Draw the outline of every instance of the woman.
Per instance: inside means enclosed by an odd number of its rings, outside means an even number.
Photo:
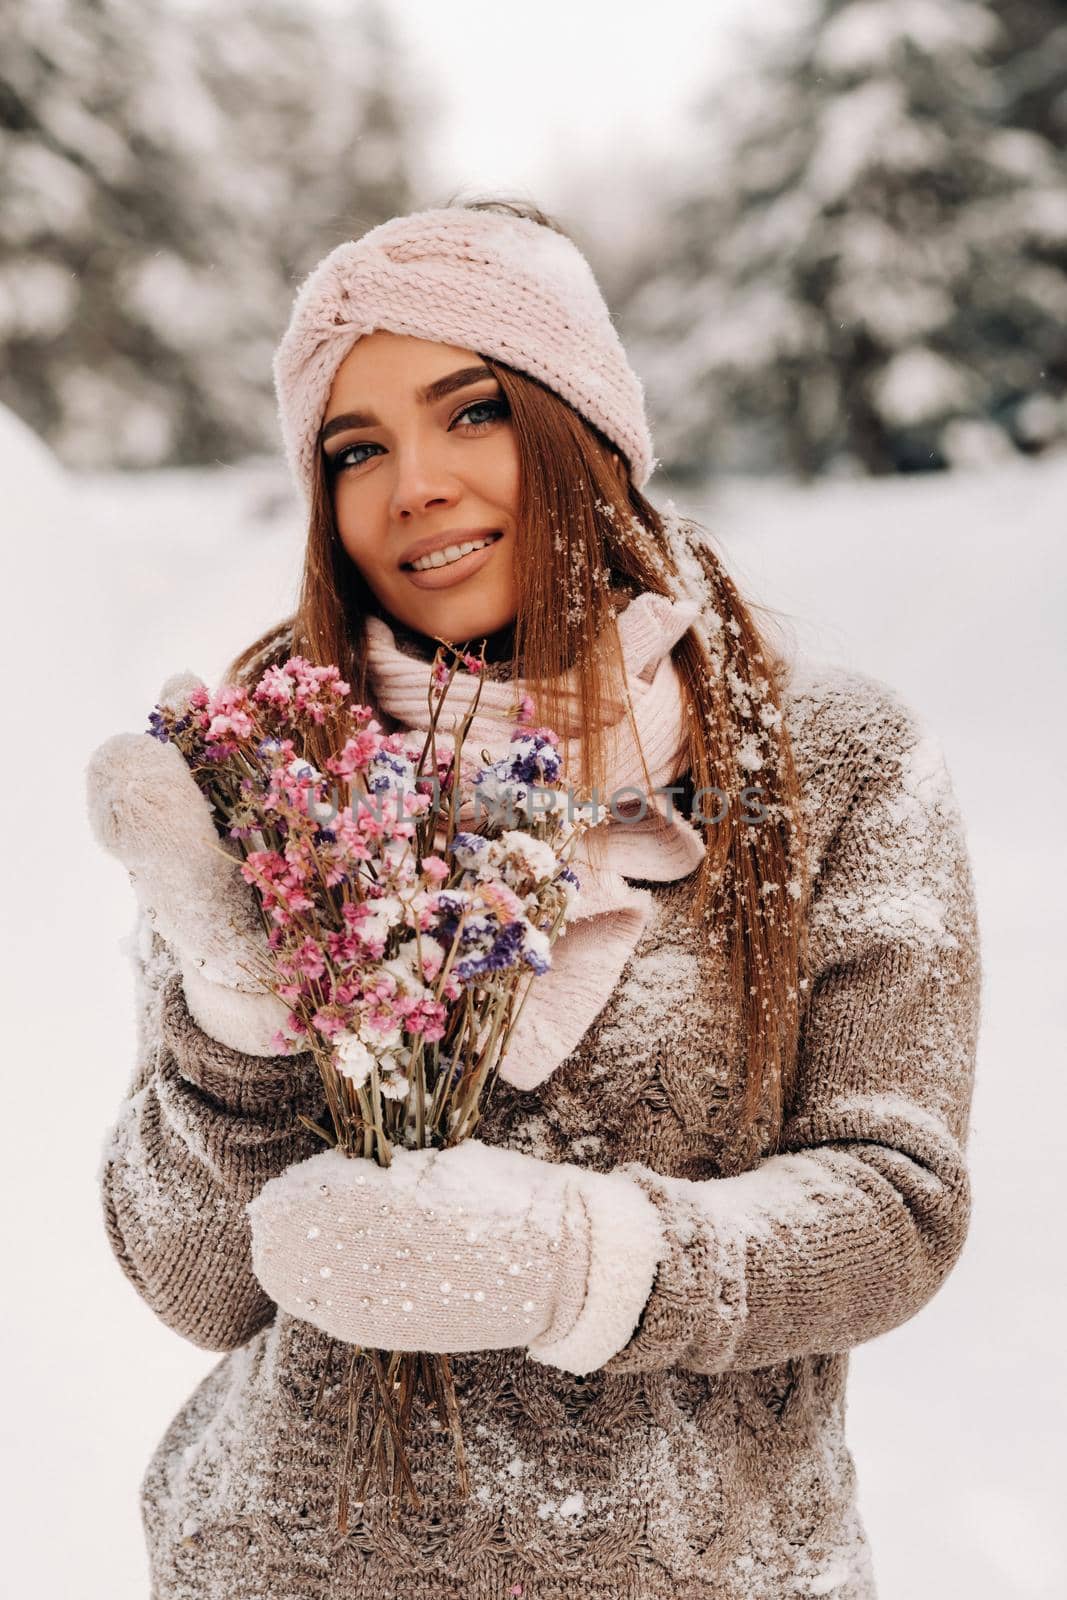
[[[442,1204],[413,1251],[392,1169],[375,1177],[372,1220],[355,1160],[347,1193],[322,1196],[303,1178],[317,1145],[297,1117],[323,1115],[311,1057],[270,1054],[279,1005],[247,979],[233,919],[255,920],[232,878],[206,877],[187,841],[204,814],[193,780],[151,768],[155,742],[131,735],[90,766],[90,804],[99,835],[130,867],[141,904],[139,1063],[102,1172],[108,1236],[136,1289],[168,1324],[203,1347],[228,1352],[169,1427],[144,1477],[143,1509],[157,1600],[257,1597],[758,1597],[812,1594],[867,1600],[876,1593],[843,1423],[849,1349],[905,1322],[933,1296],[959,1255],[968,1227],[967,1137],[980,998],[978,931],[965,835],[936,740],[891,688],[861,673],[778,658],[698,530],[641,494],[654,465],[641,393],[589,268],[566,234],[533,208],[488,201],[400,217],[329,254],[300,289],[274,365],[285,448],[310,510],[304,583],[295,617],[241,654],[229,673],[252,677],[292,652],[339,665],[357,697],[403,726],[438,637],[485,642],[491,678],[522,680],[545,722],[581,733],[576,786],[609,794],[627,724],[665,803],[661,821],[634,835],[624,808],[606,832],[627,897],[560,941],[535,1050],[501,1078],[476,1140],[429,1160]],[[416,1414],[410,1457],[423,1507],[390,1512],[371,1496],[341,1538],[331,1518],[348,1344],[451,1351],[471,1474],[470,1498],[459,1496],[451,1448]],[[372,1296],[355,1272],[317,1300],[306,1284],[328,1243],[377,1276]],[[469,1224],[519,1257],[494,1283],[465,1241]],[[666,695],[655,720],[633,716],[652,682]],[[493,1183],[524,1231],[503,1233]],[[548,1237],[546,1195],[565,1223]]]

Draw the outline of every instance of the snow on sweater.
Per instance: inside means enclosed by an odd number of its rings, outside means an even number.
[[[101,1166],[107,1230],[118,1260],[141,1296],[180,1335],[226,1355],[189,1398],[155,1450],[141,1489],[155,1600],[501,1600],[772,1600],[800,1594],[871,1600],[876,1592],[844,1427],[848,1350],[907,1321],[931,1299],[959,1256],[971,1202],[965,1160],[982,980],[973,885],[964,829],[936,739],[893,690],[865,674],[809,662],[797,666],[783,706],[801,782],[816,881],[811,921],[812,984],[795,1090],[778,1153],[769,1157],[766,1124],[742,1130],[743,1036],[729,997],[723,953],[685,914],[691,882],[652,886],[655,911],[604,1009],[572,1054],[538,1090],[522,1093],[499,1081],[478,1137],[550,1160],[629,1170],[661,1210],[670,1244],[639,1322],[624,1348],[584,1379],[529,1359],[522,1348],[455,1354],[453,1361],[472,1484],[469,1500],[458,1497],[450,1443],[417,1410],[410,1448],[422,1508],[391,1519],[379,1495],[342,1539],[331,1527],[347,1347],[272,1305],[252,1274],[246,1204],[269,1178],[322,1147],[296,1116],[323,1116],[318,1075],[309,1057],[251,1057],[215,1042],[190,1019],[172,951],[142,922],[137,954],[139,1063]]]

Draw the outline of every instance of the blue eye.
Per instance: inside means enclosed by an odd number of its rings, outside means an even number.
[[[461,425],[478,433],[509,414],[508,402],[502,398],[488,398],[469,403],[459,411],[450,426],[450,430],[471,413],[484,412],[489,413],[482,420],[470,421]],[[372,452],[383,448],[375,443],[365,442],[348,446],[327,457],[327,472],[332,477],[348,469],[360,466],[369,456],[355,456],[356,452],[368,450]]]
[[[459,413],[457,418],[465,416],[471,411],[488,410],[490,414],[488,421],[507,414],[507,401],[496,399],[487,399],[474,402],[467,406]],[[483,422],[469,424],[470,426],[481,427],[487,425]]]
[[[362,459],[358,461],[350,461],[346,459],[358,450],[376,447],[367,445],[352,445],[342,449],[328,458],[327,463],[327,468],[330,475],[334,475],[350,466],[362,464]]]

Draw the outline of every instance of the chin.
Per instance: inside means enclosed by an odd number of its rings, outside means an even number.
[[[489,636],[508,626],[516,617],[516,605],[484,598],[443,595],[438,598],[428,595],[414,608],[408,608],[409,614],[404,620],[412,627],[430,636],[439,636],[457,644]]]

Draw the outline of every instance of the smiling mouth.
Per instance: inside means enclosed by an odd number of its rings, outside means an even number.
[[[402,563],[402,570],[418,572],[429,571],[448,566],[474,552],[483,549],[496,542],[502,537],[502,532],[495,532],[481,539],[464,541],[429,554],[414,562]]]

